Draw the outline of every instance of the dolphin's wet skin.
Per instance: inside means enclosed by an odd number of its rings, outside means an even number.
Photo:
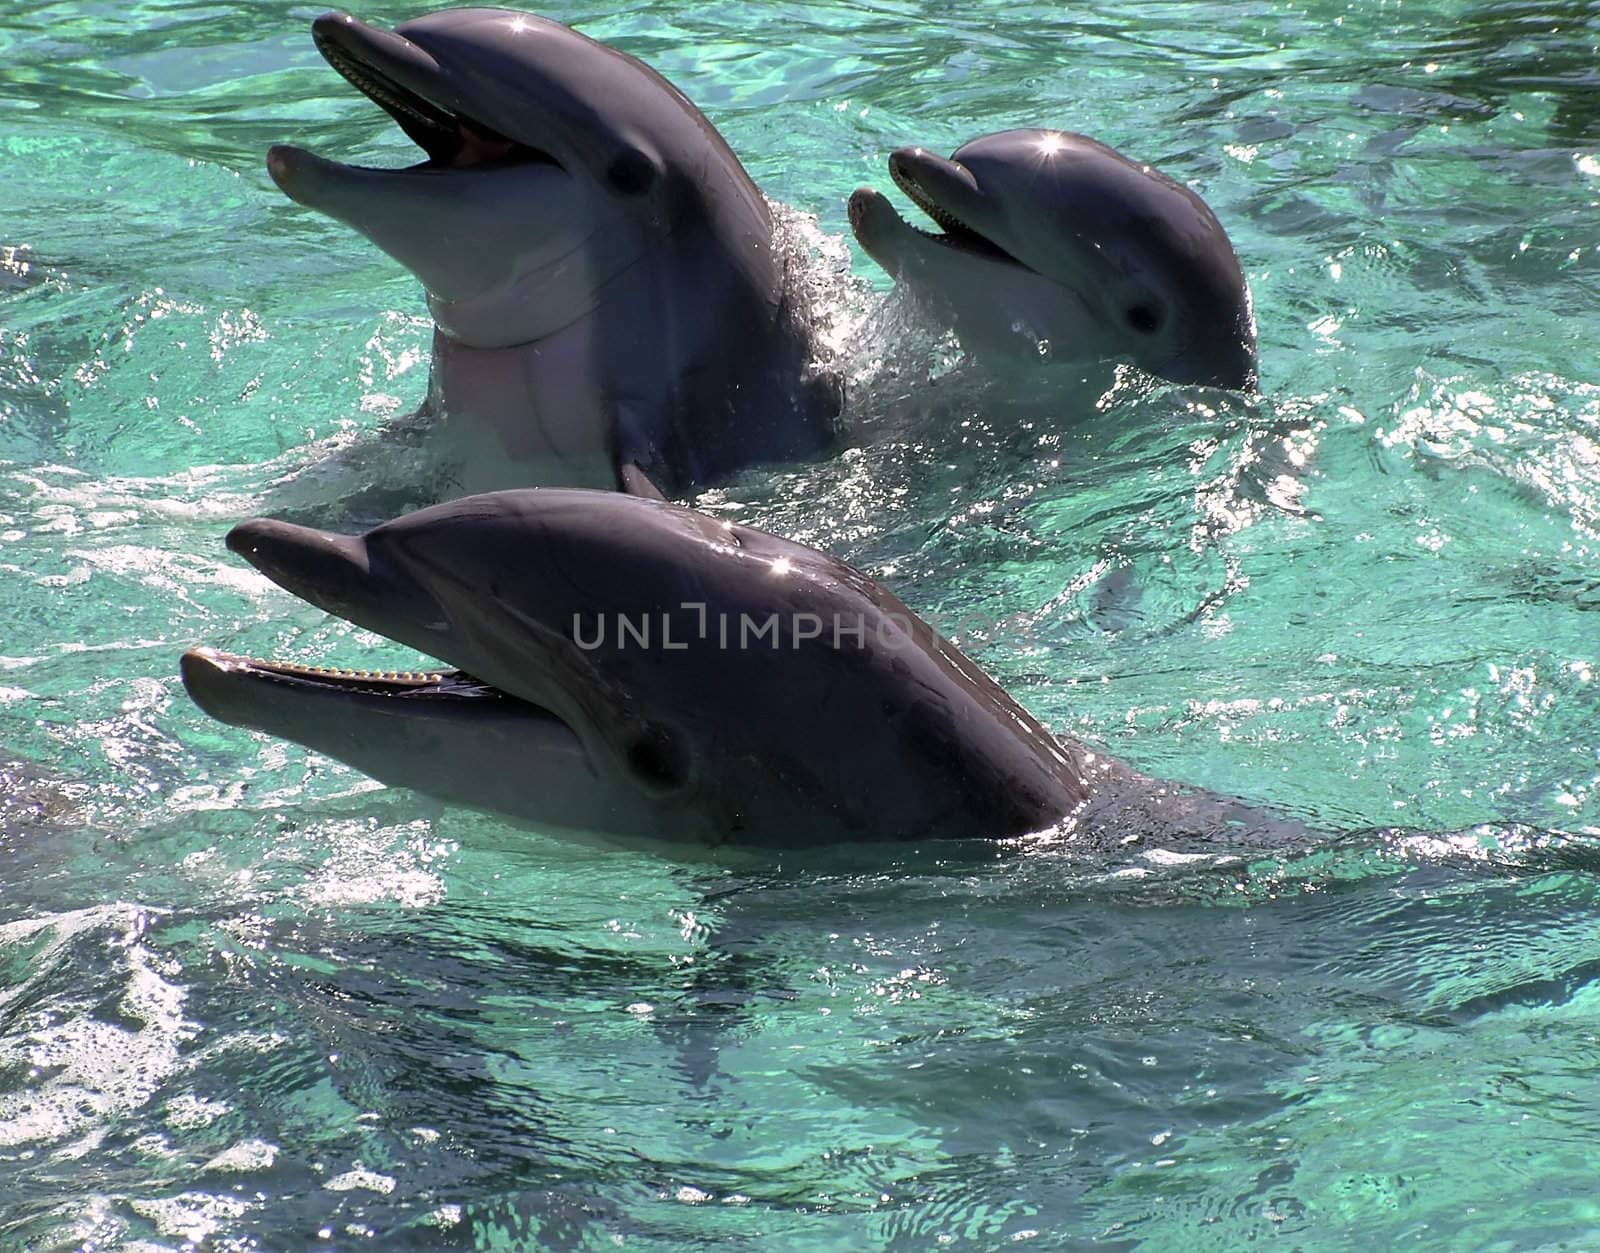
[[[1245,276],[1221,223],[1197,194],[1159,172],[1083,135],[1031,127],[984,136],[962,145],[948,160],[914,146],[897,150],[888,158],[892,181],[941,228],[936,234],[906,223],[882,195],[865,187],[855,192],[848,207],[852,229],[864,251],[950,323],[965,348],[979,355],[1127,362],[1175,382],[1246,390],[1257,383],[1256,328]]]
[[[694,848],[736,844],[783,847],[955,837],[1007,838],[1058,829],[1088,845],[1111,845],[1136,826],[1175,841],[1231,841],[1237,846],[1308,838],[1303,829],[1198,791],[1149,781],[1102,755],[1054,737],[960,652],[872,579],[823,553],[681,507],[616,493],[539,488],[467,498],[421,511],[354,538],[264,519],[239,525],[227,544],[287,590],[332,613],[460,668],[435,672],[352,671],[254,659],[203,648],[184,655],[183,682],[200,706],[222,720],[284,736],[338,757],[385,781],[541,826]]]
[[[684,509],[619,494],[547,489],[462,499],[398,520],[357,539],[262,520],[236,527],[228,543],[275,581],[325,609],[450,662],[468,672],[392,678],[311,672],[202,652],[185,658],[190,693],[217,716],[318,743],[388,780],[542,824],[684,843],[789,845],[982,833],[1011,836],[1048,827],[1087,798],[1080,767],[1018,706],[880,587],[825,555]],[[764,633],[690,632],[689,618],[759,624]],[[831,718],[859,727],[848,753],[835,753],[828,736]],[[679,643],[648,637],[652,621],[679,617]],[[507,787],[484,791],[497,776]]]
[[[771,210],[731,149],[693,104],[648,65],[546,18],[499,9],[461,9],[429,14],[387,31],[344,14],[326,14],[312,25],[316,45],[334,69],[388,113],[428,159],[404,169],[357,168],[282,144],[268,152],[267,170],[286,196],[352,226],[420,279],[436,329],[426,408],[437,421],[437,449],[457,492],[546,484],[619,488],[647,495],[678,495],[756,464],[814,456],[834,442],[841,385],[816,341],[792,257],[776,243]]]
[[[598,535],[619,518],[638,529],[686,606],[738,531],[598,500],[530,496],[460,504],[376,529],[362,542],[261,522],[236,529],[229,545],[305,598],[390,636],[463,666],[468,673],[385,675],[314,670],[200,650],[183,662],[189,691],[218,716],[311,742],[385,780],[539,824],[693,843],[801,844],[961,835],[1014,836],[1076,821],[1130,772],[1075,746],[1065,748],[923,622],[910,655],[780,659],[761,662],[741,689],[733,657],[701,657],[699,682],[668,700],[637,667],[612,674],[551,622],[531,631],[552,589],[508,607],[496,589],[526,575],[500,551],[630,569],[643,558]],[[288,196],[352,224],[422,279],[436,323],[431,399],[464,484],[610,486],[646,498],[701,485],[748,462],[816,452],[829,416],[804,368],[804,326],[781,313],[787,276],[775,264],[767,208],[730,149],[680,92],[642,64],[553,22],[499,10],[456,10],[382,30],[340,13],[316,19],[313,38],[331,66],[392,116],[429,159],[404,171],[361,170],[280,145],[269,154],[269,172]],[[1255,342],[1246,283],[1223,229],[1196,194],[1086,137],[1036,130],[998,133],[963,146],[950,162],[907,148],[890,159],[894,181],[945,230],[938,237],[907,226],[873,192],[856,192],[849,211],[858,239],[899,279],[959,296],[944,306],[971,347],[1024,335],[1059,343],[1065,356],[1131,361],[1174,379],[1242,388],[1255,382]],[[762,720],[787,689],[820,686],[837,707],[863,674],[883,685],[871,752],[856,742],[846,771],[815,745],[783,754]],[[740,619],[777,612],[838,616],[837,588],[856,587],[875,616],[894,598],[856,572],[798,546],[784,561],[823,575],[765,583],[747,569],[728,591]],[[549,760],[525,796],[485,793],[470,765],[501,754]],[[372,554],[448,532],[449,605],[438,603],[440,571]],[[577,522],[565,556],[545,520],[559,508]],[[764,764],[755,773],[727,744],[742,725]],[[566,606],[574,621],[591,608],[581,597]],[[596,583],[600,607],[617,591]],[[706,697],[719,684],[736,699]]]

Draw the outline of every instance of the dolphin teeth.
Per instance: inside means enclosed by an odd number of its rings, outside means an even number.
[[[402,114],[425,127],[442,134],[453,134],[453,127],[448,124],[449,114],[422,98],[421,103],[434,111],[418,107],[418,100],[367,67],[335,44],[318,40],[318,47],[333,68],[362,93],[393,114]]]
[[[443,672],[405,671],[390,670],[386,671],[313,665],[299,662],[271,660],[252,660],[251,664],[260,669],[309,678],[339,679],[363,682],[402,684],[416,686],[437,686],[443,682]]]
[[[939,226],[946,231],[961,231],[971,234],[975,233],[925,192],[916,181],[891,164],[890,169],[891,179],[913,202],[920,209]]]
[[[1004,262],[1026,269],[1032,269],[982,234],[971,229],[949,214],[939,209],[930,202],[925,203],[912,196],[938,227],[940,231],[930,231],[902,219],[903,225],[921,237],[939,245],[978,255],[993,261]]]
[[[940,228],[940,233],[925,230],[908,222],[904,224],[918,234],[937,243],[988,256],[993,259],[1007,261],[1030,268],[1002,248],[992,240],[967,224],[931,197],[916,179],[903,172],[895,163],[891,162],[890,169],[891,178],[910,200]]]

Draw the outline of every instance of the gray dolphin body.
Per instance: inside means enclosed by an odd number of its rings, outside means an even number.
[[[905,284],[949,324],[966,350],[977,355],[1048,356],[1055,360],[1128,362],[1174,382],[1250,390],[1257,382],[1256,332],[1247,281],[1225,231],[1205,202],[1186,187],[1090,138],[1060,130],[1020,129],[989,135],[965,144],[947,160],[919,148],[897,149],[888,161],[892,180],[943,229],[936,234],[913,227],[877,192],[864,188],[854,192],[849,206],[852,229],[863,249],[899,283]]]
[[[387,782],[531,824],[655,843],[797,847],[845,842],[1022,835],[1072,821],[1097,831],[1232,831],[1241,819],[1232,803],[1152,783],[1080,745],[1058,741],[975,665],[882,587],[839,560],[762,532],[661,502],[611,492],[536,488],[473,496],[413,513],[354,538],[266,519],[240,524],[227,544],[286,589],[331,613],[460,668],[428,674],[384,674],[305,667],[196,648],[182,658],[183,681],[194,700],[212,717],[300,742]]]
[[[811,456],[831,442],[841,398],[837,380],[814,366],[812,340],[775,241],[769,207],[721,136],[676,88],[639,61],[550,20],[503,9],[446,10],[403,23],[392,34],[333,12],[314,21],[314,39],[333,67],[392,116],[428,159],[407,169],[361,169],[281,145],[268,152],[268,172],[288,197],[352,226],[421,280],[436,327],[428,402],[462,491],[552,483],[682,493],[755,462]]]

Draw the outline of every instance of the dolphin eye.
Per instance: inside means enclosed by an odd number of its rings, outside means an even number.
[[[1146,335],[1154,334],[1159,330],[1161,323],[1160,311],[1155,305],[1140,303],[1129,307],[1125,313],[1127,324],[1136,332]]]
[[[626,761],[629,769],[643,786],[655,793],[667,793],[682,787],[689,779],[691,765],[687,751],[677,738],[659,727],[651,727],[629,743],[626,749]]]
[[[606,179],[618,193],[627,196],[638,196],[648,191],[655,181],[657,172],[656,165],[646,153],[634,148],[630,148],[612,161],[606,172]]]

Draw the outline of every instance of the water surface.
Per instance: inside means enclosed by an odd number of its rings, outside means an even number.
[[[951,847],[722,865],[592,848],[378,788],[333,762],[205,720],[177,684],[176,657],[193,643],[362,665],[394,652],[274,590],[221,547],[232,521],[417,472],[380,432],[423,394],[429,330],[419,293],[391,261],[270,187],[263,152],[283,140],[347,159],[410,162],[404,139],[315,54],[301,4],[62,0],[0,15],[0,567],[0,1245],[12,1248],[246,1246],[638,1247],[1232,1247],[1275,1236],[1294,1246],[1580,1247],[1596,1238],[1592,1148],[1600,1131],[1600,700],[1600,537],[1600,103],[1600,11],[1591,3],[965,5],[576,4],[549,12],[652,62],[704,107],[770,195],[804,214],[852,383],[853,443],[822,463],[752,473],[699,502],[852,559],[920,609],[1006,621],[963,642],[1042,719],[1148,770],[1292,810],[1330,835],[1275,859],[1175,858],[1154,838],[1112,857]],[[1035,372],[980,373],[896,303],[845,241],[844,198],[904,142],[946,150],[985,130],[1042,123],[1086,131],[1191,183],[1229,226],[1257,296],[1265,396],[1252,401],[1134,386],[1097,411]],[[393,23],[416,9],[385,2],[359,16]]]

